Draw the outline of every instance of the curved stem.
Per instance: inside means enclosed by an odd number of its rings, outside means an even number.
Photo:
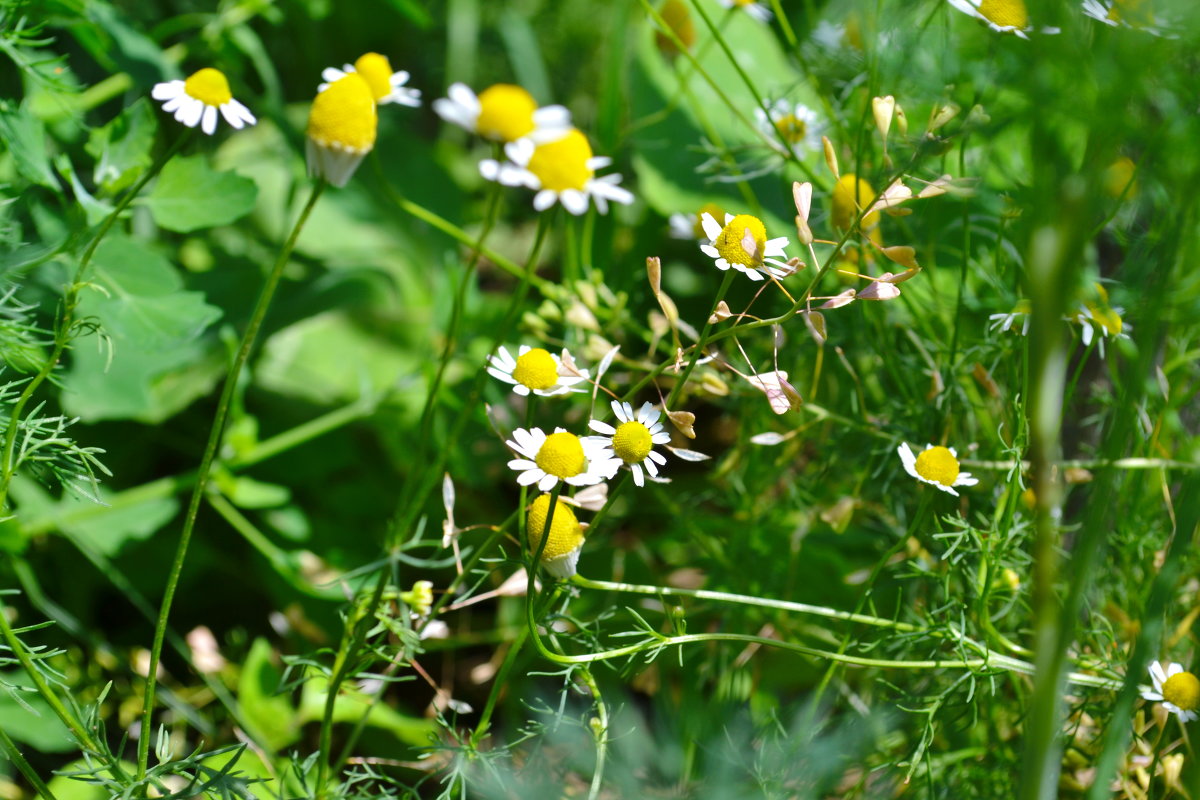
[[[190,133],[181,134],[125,194],[103,223],[81,257],[66,293],[55,325],[54,346],[49,357],[39,372],[28,382],[15,403],[9,417],[3,443],[3,454],[0,458],[0,512],[6,507],[9,487],[17,467],[13,458],[21,416],[32,395],[54,370],[71,341],[71,330],[74,325],[74,312],[80,301],[80,292],[84,285],[83,278],[99,245],[123,213],[143,189],[190,138]]]
[[[147,769],[152,728],[152,718],[155,702],[156,676],[173,599],[177,587],[207,481],[222,435],[239,376],[248,358],[290,255],[302,230],[326,184],[320,181],[313,189],[265,282],[234,360],[228,370],[186,513],[184,525],[168,575],[151,649],[138,750],[137,779],[143,779]]]

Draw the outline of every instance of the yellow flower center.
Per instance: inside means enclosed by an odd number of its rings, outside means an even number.
[[[851,12],[846,21],[843,38],[846,44],[860,52],[865,50],[861,19],[857,12]]]
[[[521,384],[532,390],[545,390],[553,387],[558,383],[557,365],[553,358],[546,350],[539,348],[534,348],[517,358],[515,367],[512,373],[513,378]]]
[[[542,560],[548,560],[563,556],[575,550],[583,540],[582,529],[571,507],[560,500],[556,502],[553,518],[551,522],[549,536],[542,552]],[[550,505],[550,494],[542,494],[534,500],[529,509],[527,520],[529,545],[534,552],[540,545],[545,532]]]
[[[1109,305],[1107,292],[1101,284],[1095,282],[1094,287],[1099,298],[1097,302],[1089,302],[1085,304],[1090,313],[1092,320],[1103,328],[1107,334],[1115,336],[1120,334],[1123,328],[1123,321],[1119,314],[1113,309]]]
[[[1200,708],[1200,680],[1190,672],[1180,672],[1170,677],[1163,683],[1162,692],[1164,700],[1186,711],[1193,711]]]
[[[628,421],[617,427],[612,442],[614,452],[627,464],[641,463],[652,450],[652,439],[648,428],[639,421]]]
[[[757,267],[762,263],[766,242],[766,234],[765,227],[759,219],[750,215],[741,214],[736,216],[723,229],[714,242],[714,246],[720,255],[729,263],[750,267]]]
[[[346,75],[318,94],[313,103],[308,121],[307,136],[321,146],[330,146],[358,153],[366,153],[372,149],[376,138],[377,120],[375,97],[367,80],[355,72]]]
[[[915,470],[922,478],[948,487],[953,486],[959,475],[959,462],[947,447],[937,446],[925,450],[917,456]]]
[[[798,118],[792,114],[788,114],[774,121],[774,126],[782,138],[790,144],[796,144],[802,142],[807,135],[808,131],[807,122]]]
[[[684,46],[690,49],[695,42],[696,38],[695,28],[687,6],[680,0],[667,0],[659,11],[663,20]],[[659,49],[668,55],[674,55],[678,53],[678,48],[674,41],[660,31],[655,32],[655,41]]]
[[[586,460],[581,441],[577,436],[568,432],[557,432],[548,436],[538,452],[535,461],[538,467],[548,474],[560,478],[569,478],[581,474],[586,468]]]
[[[540,145],[535,150],[527,166],[528,170],[538,177],[542,188],[558,192],[568,189],[583,191],[595,172],[586,163],[593,157],[593,153],[585,135],[577,129],[573,129],[563,137],[555,141]]]
[[[377,102],[392,92],[391,79],[393,72],[387,56],[372,52],[368,52],[357,59],[354,65],[356,72],[364,78],[371,90]]]
[[[737,6],[742,7],[754,4],[757,0],[734,0],[734,5]]]
[[[210,106],[219,107],[229,102],[232,96],[228,81],[222,72],[213,68],[203,68],[186,79],[184,89],[188,95]]]
[[[533,115],[537,107],[536,101],[526,90],[518,86],[507,84],[497,84],[482,92],[478,97],[481,108],[476,124],[476,130],[481,136],[500,141],[514,141],[534,131]]]
[[[1125,21],[1134,26],[1149,24],[1153,18],[1145,0],[1115,0],[1107,16],[1109,20],[1116,22]]]
[[[1024,0],[982,0],[978,9],[980,14],[995,25],[1002,27],[1011,26],[1020,29],[1028,28],[1028,14]]]
[[[875,193],[869,184],[852,173],[846,173],[838,180],[832,192],[832,221],[837,228],[844,230],[848,229],[860,210],[874,199]],[[868,230],[876,226],[879,220],[879,212],[873,212],[865,217],[861,225],[863,230]]]
[[[1105,171],[1103,181],[1104,192],[1111,197],[1120,197],[1128,189],[1127,196],[1132,199],[1137,193],[1137,185],[1134,179],[1136,166],[1132,160],[1122,155],[1114,161]]]

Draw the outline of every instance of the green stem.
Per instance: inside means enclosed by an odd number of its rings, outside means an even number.
[[[669,411],[674,408],[674,404],[680,396],[708,341],[709,334],[712,328],[714,315],[718,306],[724,299],[737,272],[731,268],[726,271],[713,304],[713,309],[706,320],[687,366],[676,382],[664,404],[665,409]]]
[[[228,370],[185,517],[184,525],[168,575],[151,649],[138,750],[137,779],[145,778],[148,763],[156,685],[156,675],[171,608],[209,474],[213,464],[240,373],[248,358],[290,255],[302,230],[326,184],[320,181],[313,189],[264,284],[235,358]]]
[[[48,800],[57,800],[57,798],[24,757],[15,743],[0,726],[0,748],[18,770],[30,783],[40,795]],[[4,613],[0,611],[0,618]]]
[[[598,685],[588,668],[584,668],[579,671],[580,678],[587,686],[593,697],[597,716],[591,720],[590,726],[596,742],[596,763],[587,800],[596,800],[600,795],[607,751],[609,720],[607,706]]]
[[[71,283],[68,287],[55,325],[53,350],[42,368],[26,385],[14,405],[7,424],[0,463],[0,513],[6,508],[9,487],[18,465],[14,461],[14,451],[23,411],[35,391],[52,373],[72,339],[71,333],[75,323],[74,313],[80,301],[80,293],[84,286],[83,278],[99,245],[120,217],[149,181],[153,179],[190,138],[190,133],[184,133],[168,148],[125,194],[103,223],[81,257]]]

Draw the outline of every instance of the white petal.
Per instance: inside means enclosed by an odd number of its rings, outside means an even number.
[[[520,486],[527,486],[535,483],[547,477],[543,471],[539,469],[531,469],[519,474],[517,481]],[[542,491],[546,491],[549,487],[543,488],[539,485]],[[554,485],[552,480],[551,485]]]
[[[710,213],[704,212],[701,219],[702,228],[709,239],[715,241],[723,230],[723,227],[713,217]]]
[[[544,473],[538,484],[539,491],[548,492],[554,487],[559,480],[557,476]]]
[[[558,194],[552,190],[545,189],[538,192],[535,196],[533,202],[533,206],[537,211],[541,212],[546,210],[553,206],[555,202],[558,198]]]
[[[611,436],[615,434],[615,428],[614,428],[606,423],[594,419],[589,421],[589,428],[599,433]]]
[[[176,119],[188,127],[196,127],[200,122],[206,107],[204,103],[191,97],[191,102],[183,105],[176,114]]]
[[[583,214],[587,211],[588,203],[586,194],[574,189],[566,189],[559,193],[559,199],[565,209],[574,215],[578,216]]]
[[[183,93],[185,84],[183,80],[175,80],[156,84],[152,89],[151,94],[152,98],[159,101],[172,99]]]
[[[346,76],[346,72],[340,69],[334,67],[330,67],[322,70],[321,76],[324,81],[331,84]]]
[[[634,463],[630,467],[632,472],[635,485],[640,488],[644,487],[644,479],[642,470],[639,464]]]

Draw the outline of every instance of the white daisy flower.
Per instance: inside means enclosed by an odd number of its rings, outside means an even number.
[[[504,346],[500,346],[496,355],[489,355],[487,373],[506,383],[512,384],[514,393],[524,397],[531,393],[545,397],[559,395],[571,392],[586,391],[586,387],[572,388],[588,378],[588,370],[580,370],[578,375],[564,367],[562,359],[570,357],[565,349],[561,358],[544,349],[521,346],[515,360]]]
[[[420,106],[421,90],[405,87],[411,75],[406,71],[393,72],[388,57],[377,53],[369,52],[360,57],[353,65],[345,64],[342,69],[331,67],[324,69],[322,75],[324,82],[319,85],[318,92],[323,92],[336,82],[348,74],[356,72],[366,80],[372,91],[376,103],[380,105],[394,103],[412,107]]]
[[[770,22],[773,16],[772,12],[764,3],[753,0],[717,0],[718,4],[725,8],[733,9],[742,8],[755,19],[764,23]]]
[[[540,563],[551,575],[566,580],[576,574],[579,554],[584,542],[583,528],[570,505],[560,499],[556,501],[549,535],[543,547],[541,543],[545,534],[551,496],[543,493],[533,501],[528,510],[527,521],[528,546],[534,554],[542,546]]]
[[[1021,335],[1028,335],[1031,319],[1031,309],[1030,302],[1026,299],[1020,299],[1010,312],[989,315],[989,320],[993,321],[989,325],[989,330],[1007,332],[1019,323],[1019,328]]]
[[[559,104],[539,108],[531,95],[523,87],[507,84],[496,84],[477,95],[463,83],[454,83],[447,90],[448,97],[435,100],[432,105],[435,112],[446,121],[451,122],[471,132],[495,141],[510,142],[535,134],[549,138],[556,138],[565,134],[571,129],[570,112]]]
[[[593,199],[600,213],[607,213],[608,200],[625,204],[633,202],[633,194],[617,185],[622,176],[613,174],[596,178],[595,170],[609,166],[612,159],[605,157],[595,157],[585,135],[573,127],[564,136],[545,142],[541,136],[520,139],[505,146],[505,152],[511,163],[502,163],[492,159],[480,162],[480,171],[484,178],[511,186],[523,186],[535,190],[533,205],[536,210],[545,211],[559,201],[570,214],[581,215],[587,210],[589,198]]]
[[[1141,695],[1144,699],[1162,703],[1167,710],[1178,715],[1181,721],[1185,723],[1197,719],[1200,706],[1200,682],[1195,675],[1184,670],[1181,664],[1173,662],[1169,664],[1165,671],[1160,662],[1156,660],[1150,665],[1149,670],[1153,684],[1153,690],[1143,690]]]
[[[366,79],[356,72],[347,74],[317,94],[312,105],[306,130],[306,158],[309,174],[327,181],[337,187],[344,186],[363,159],[374,148],[377,132],[377,110],[373,92]]]
[[[517,479],[519,485],[537,484],[538,489],[544,492],[550,491],[561,480],[570,486],[584,486],[598,483],[615,475],[620,463],[608,449],[605,441],[597,437],[578,437],[558,427],[549,436],[536,427],[531,429],[515,429],[513,439],[506,442],[509,447],[524,458],[509,460],[508,467],[520,473]]]
[[[256,119],[244,105],[233,98],[227,78],[222,72],[213,68],[203,68],[184,80],[174,80],[156,84],[151,91],[152,98],[164,102],[162,107],[165,112],[174,114],[175,119],[188,127],[195,127],[199,124],[206,134],[212,135],[216,128],[218,112],[234,129],[241,129],[246,125],[256,125]]]
[[[953,7],[960,11],[984,22],[994,31],[1005,33],[1013,33],[1021,38],[1028,39],[1028,32],[1033,30],[1029,20],[1029,15],[1024,0],[947,0]],[[1060,32],[1055,28],[1041,28],[1038,32],[1050,34]]]
[[[1124,308],[1109,306],[1107,291],[1098,283],[1094,285],[1098,300],[1084,302],[1075,313],[1068,316],[1068,320],[1081,325],[1081,335],[1084,346],[1089,346],[1097,334],[1099,334],[1098,344],[1102,357],[1104,353],[1104,343],[1107,338],[1128,338],[1128,332],[1133,328],[1121,318]]]
[[[803,158],[808,152],[822,149],[821,135],[823,128],[817,113],[803,104],[793,104],[782,98],[769,104],[767,111],[761,108],[755,108],[756,124],[767,137],[773,147],[782,151],[784,142],[798,158]]]
[[[952,487],[961,486],[972,486],[978,484],[978,479],[972,477],[970,473],[960,472],[956,449],[928,444],[920,456],[915,456],[907,443],[903,443],[896,449],[907,473],[922,482],[932,485],[945,492],[957,496],[958,492]]]
[[[765,227],[759,218],[747,214],[736,215],[726,214],[723,228],[710,213],[705,212],[702,216],[702,226],[709,242],[700,246],[701,251],[715,259],[715,266],[723,271],[732,267],[755,281],[763,280],[763,272],[775,278],[782,278],[795,272],[794,268],[780,258],[786,258],[785,248],[789,238],[783,237],[767,240]]]
[[[667,444],[670,440],[670,434],[666,432],[660,420],[661,412],[654,410],[650,402],[645,402],[635,415],[632,405],[614,400],[610,403],[614,413],[621,424],[616,427],[594,419],[589,422],[589,428],[606,436],[604,440],[619,459],[631,469],[635,484],[639,487],[644,486],[643,467],[653,477],[657,477],[657,465],[666,465],[666,458],[652,449],[653,444]]]
[[[1123,27],[1142,31],[1157,36],[1166,36],[1167,22],[1155,15],[1149,7],[1149,0],[1083,0],[1082,7],[1084,14],[1112,27]]]

